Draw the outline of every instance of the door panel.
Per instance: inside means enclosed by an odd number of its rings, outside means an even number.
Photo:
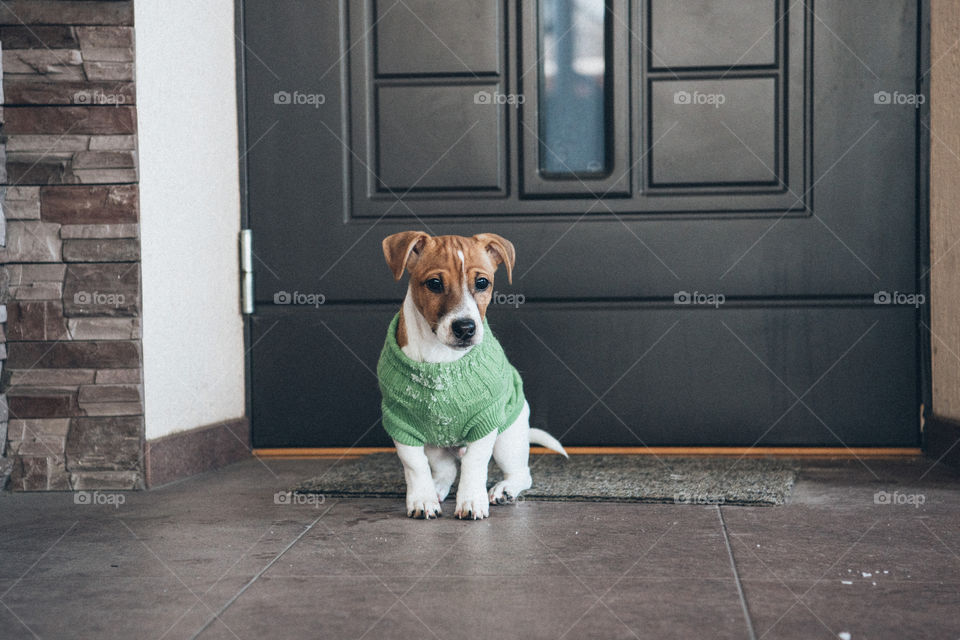
[[[686,0],[679,2],[672,0],[652,0],[650,4],[649,39],[653,67],[660,69],[671,69],[715,67],[725,69],[735,65],[752,66],[771,66],[777,63],[777,24],[783,8],[770,0]]]
[[[523,295],[523,306],[494,305],[490,317],[512,359],[523,370],[536,422],[578,444],[685,444],[793,444],[915,444],[918,438],[917,311],[913,306],[874,305],[876,291],[917,291],[917,109],[874,102],[876,91],[916,92],[919,24],[915,3],[902,0],[877,13],[871,2],[818,1],[812,15],[801,4],[770,0],[608,2],[612,166],[623,171],[595,178],[542,176],[536,159],[537,87],[535,2],[350,0],[312,3],[244,0],[248,209],[257,253],[256,314],[251,320],[254,439],[257,446],[343,446],[353,444],[380,411],[375,380],[362,364],[374,369],[387,322],[405,292],[384,266],[379,242],[389,233],[417,227],[438,234],[500,233],[514,242],[519,252],[513,287],[498,273],[497,293]],[[743,343],[799,395],[876,321],[862,341],[804,398],[823,423],[800,404],[762,435],[795,399]],[[605,399],[574,426],[575,421],[595,399],[576,377],[600,394],[675,320],[678,324]],[[727,302],[719,309],[672,304],[678,291],[721,293]],[[324,305],[274,304],[278,292],[322,293]],[[278,100],[278,92],[322,95],[322,104]],[[485,101],[482,94],[525,97],[523,105]],[[383,444],[379,426],[359,442]],[[553,350],[578,376],[573,376],[543,345]]]
[[[651,84],[650,137],[660,141],[651,151],[650,187],[661,187],[753,185],[765,185],[782,191],[782,170],[779,166],[780,144],[777,123],[777,80],[769,77],[723,80],[662,80]],[[693,105],[688,103],[701,96],[718,104]],[[736,138],[740,145],[730,145],[730,137]]]
[[[372,13],[375,31],[377,76],[420,74],[443,75],[497,75],[502,67],[501,50],[504,4],[499,1],[464,4],[453,2],[437,2],[430,0],[404,0],[403,4],[391,0],[375,0]]]
[[[680,310],[669,304],[524,303],[517,308],[506,304],[491,307],[490,325],[523,378],[534,425],[546,429],[570,445],[740,445],[915,446],[919,435],[912,429],[917,413],[915,381],[917,356],[911,320],[913,308],[842,306],[727,306]],[[253,321],[252,386],[263,402],[254,403],[255,447],[307,446],[383,446],[391,443],[377,421],[380,412],[375,370],[386,327],[397,308],[391,304],[328,306],[293,314],[267,307]]]
[[[378,131],[375,142],[374,172],[366,171],[372,187],[365,199],[388,198],[395,210],[398,196],[434,192],[468,192],[483,191],[502,193],[505,187],[505,168],[499,157],[505,148],[506,125],[499,111],[487,109],[485,104],[476,104],[472,98],[478,91],[497,92],[497,84],[473,84],[462,86],[419,83],[411,86],[382,86],[377,89],[373,128]]]

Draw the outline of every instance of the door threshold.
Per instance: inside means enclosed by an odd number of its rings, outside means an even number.
[[[675,447],[601,446],[574,446],[565,448],[570,455],[601,454],[612,455],[693,456],[721,456],[764,457],[769,456],[815,458],[852,458],[919,457],[923,455],[921,447],[713,447],[679,446]],[[395,451],[394,447],[326,447],[322,448],[264,448],[252,449],[255,456],[266,459],[355,459],[369,454]],[[542,447],[531,447],[531,454],[556,454],[552,451]]]

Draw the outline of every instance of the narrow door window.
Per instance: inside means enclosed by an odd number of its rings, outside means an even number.
[[[607,148],[607,46],[608,18],[604,0],[540,0],[539,5],[539,121],[540,137],[539,170],[544,177],[583,176],[602,176],[609,172]]]

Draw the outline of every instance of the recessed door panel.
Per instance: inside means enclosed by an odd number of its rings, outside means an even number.
[[[497,91],[497,84],[461,86],[418,84],[410,86],[382,86],[377,90],[374,132],[377,171],[367,174],[378,193],[386,193],[393,197],[397,195],[444,190],[448,191],[497,190],[502,189],[502,167],[503,145],[498,143],[504,138],[501,110],[485,101],[476,101],[475,96]]]
[[[650,0],[649,33],[652,65],[659,69],[752,66],[767,66],[777,64],[777,23],[785,18],[782,1],[773,0]]]
[[[446,0],[439,2],[432,0],[375,0],[373,15],[377,72],[379,76],[429,74],[469,75],[498,74],[501,67],[502,2],[496,1]]]
[[[658,186],[675,185],[767,185],[782,190],[785,183],[780,161],[782,137],[778,128],[777,80],[774,76],[723,80],[662,80],[652,83],[652,136],[661,142],[651,150],[652,184]]]

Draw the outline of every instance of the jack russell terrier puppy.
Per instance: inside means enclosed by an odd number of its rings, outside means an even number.
[[[383,253],[396,281],[400,280],[405,269],[410,272],[409,286],[400,311],[391,322],[378,365],[384,428],[393,439],[405,472],[407,516],[429,519],[437,517],[457,475],[457,458],[462,462],[454,515],[461,519],[482,519],[489,516],[489,504],[511,503],[532,484],[528,461],[530,443],[537,443],[566,456],[563,446],[547,432],[529,427],[530,408],[523,394],[522,381],[488,326],[484,316],[492,297],[494,276],[499,264],[504,262],[510,282],[515,258],[514,246],[500,235],[435,236],[416,231],[404,231],[383,239]],[[491,455],[505,477],[487,492],[487,472]]]

